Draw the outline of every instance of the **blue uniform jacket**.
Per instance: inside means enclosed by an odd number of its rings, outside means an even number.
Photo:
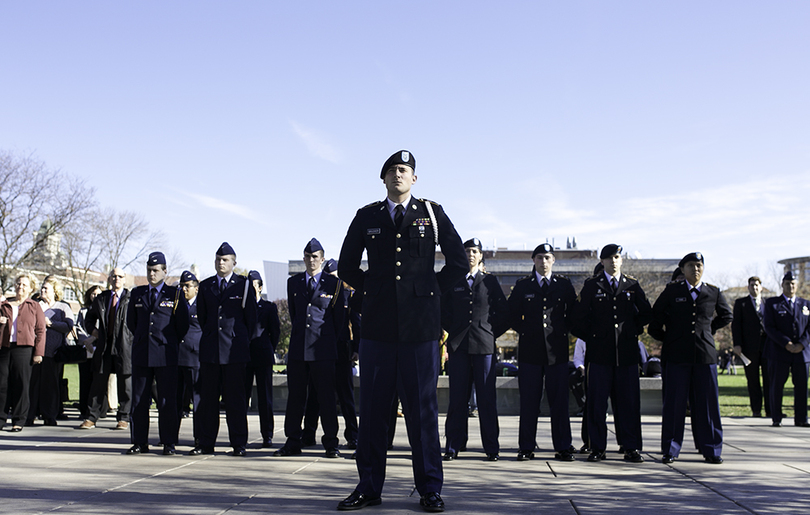
[[[140,286],[133,289],[130,294],[130,301],[128,305],[127,320],[128,327],[133,334],[132,353],[132,365],[143,367],[154,367],[177,366],[179,342],[188,330],[189,324],[188,306],[178,288],[164,284],[157,297],[154,306],[151,305],[149,290],[149,286]]]
[[[275,364],[274,352],[279,341],[280,333],[280,323],[277,306],[274,302],[261,299],[257,303],[257,323],[250,344],[250,363],[255,366],[267,366]]]
[[[796,296],[795,305],[795,311],[791,310],[790,303],[782,295],[765,300],[764,327],[768,338],[765,353],[767,358],[783,362],[790,362],[796,359],[800,359],[804,362],[810,362],[810,333],[808,327],[810,320],[810,301]],[[800,354],[789,353],[784,347],[789,342],[802,344],[804,348]]]
[[[653,337],[663,342],[661,359],[663,363],[686,364],[717,364],[717,355],[713,333],[732,322],[733,316],[731,308],[720,290],[714,285],[703,283],[696,299],[692,299],[689,286],[686,280],[668,284],[656,301],[653,310],[653,319],[648,328],[648,333]]]
[[[603,272],[596,277],[585,280],[574,310],[574,322],[572,333],[587,343],[586,352],[586,360],[597,364],[613,366],[627,366],[640,363],[640,356],[637,338],[652,318],[652,308],[637,280],[622,273],[616,293],[614,293]]]
[[[387,342],[422,342],[441,339],[441,295],[465,275],[468,269],[466,256],[459,235],[440,205],[427,200],[412,197],[400,228],[395,227],[385,201],[375,202],[358,210],[349,228],[342,247],[339,260],[339,276],[363,295],[362,313],[363,317],[362,338]],[[438,238],[446,263],[439,272],[435,272],[435,255],[434,230],[426,205],[429,201],[432,206],[438,227]],[[364,249],[368,256],[368,270],[361,270],[361,261]]]
[[[199,351],[199,345],[202,333],[197,314],[197,304],[196,299],[193,304],[188,305],[187,301],[189,317],[189,327],[187,332],[180,342],[178,357],[178,365],[181,366],[197,368],[200,366]]]
[[[509,328],[509,306],[499,282],[495,276],[479,271],[475,276],[471,288],[465,276],[459,281],[442,298],[442,327],[448,334],[447,343],[450,350],[455,351],[461,347],[469,354],[480,355],[493,354],[495,350],[495,340]]]
[[[323,272],[311,295],[307,295],[307,281],[310,277],[305,273],[301,273],[289,278],[287,283],[288,307],[292,325],[288,355],[289,359],[309,361],[337,360],[338,337],[344,320],[344,305],[342,297],[342,283],[338,278]]]
[[[568,362],[569,346],[569,336],[572,320],[572,312],[576,299],[576,293],[569,279],[563,276],[552,273],[550,283],[545,294],[538,282],[534,270],[531,275],[521,279],[517,282],[509,297],[509,307],[512,328],[519,334],[518,354],[519,362],[537,365],[554,365]]]
[[[223,293],[219,292],[216,275],[208,278],[201,282],[197,300],[197,313],[202,332],[200,343],[200,362],[215,364],[226,364],[247,363],[250,359],[249,343],[257,320],[256,296],[252,285],[244,276],[233,274]]]

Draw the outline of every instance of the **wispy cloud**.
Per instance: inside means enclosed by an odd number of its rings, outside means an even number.
[[[334,145],[329,142],[325,136],[294,121],[290,121],[293,131],[303,142],[311,153],[324,160],[333,163],[338,163],[341,158],[341,153]]]
[[[234,204],[221,199],[199,194],[185,192],[182,194],[186,195],[199,204],[206,208],[219,210],[258,223],[264,224],[267,222],[257,212],[243,205]]]

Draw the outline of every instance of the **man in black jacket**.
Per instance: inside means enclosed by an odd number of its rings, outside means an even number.
[[[570,280],[558,274],[551,274],[555,259],[551,244],[545,243],[535,248],[532,255],[534,266],[531,275],[518,281],[509,297],[509,309],[512,328],[519,334],[518,353],[519,364],[518,371],[520,398],[519,444],[518,462],[533,459],[536,443],[537,421],[544,385],[551,410],[551,433],[556,459],[563,461],[574,461],[568,404],[568,335],[570,331],[576,294]]]
[[[750,295],[737,299],[734,304],[732,325],[731,325],[735,354],[744,356],[751,361],[745,367],[745,372],[749,397],[753,416],[762,417],[763,398],[766,416],[771,416],[769,393],[769,376],[767,360],[763,356],[766,338],[763,322],[764,310],[764,302],[761,296],[762,285],[759,278],[755,276],[748,279],[748,290]],[[760,368],[762,372],[762,381],[760,381]]]
[[[713,333],[732,322],[732,311],[718,287],[701,281],[705,260],[700,252],[686,254],[679,264],[686,280],[668,284],[654,304],[653,319],[648,328],[648,334],[662,342],[663,385],[662,444],[663,463],[671,463],[678,457],[683,441],[686,410],[691,391],[690,405],[695,443],[707,463],[722,464],[722,428],[719,408],[717,374],[717,355]]]
[[[444,503],[440,495],[443,479],[441,453],[438,431],[438,406],[436,388],[439,364],[438,341],[442,334],[440,317],[441,295],[462,278],[468,269],[461,241],[452,223],[440,205],[428,200],[412,198],[410,189],[417,180],[414,155],[405,150],[394,153],[383,165],[380,175],[387,189],[387,199],[361,207],[350,225],[339,258],[339,276],[363,295],[362,313],[363,322],[360,346],[361,383],[361,417],[358,441],[357,464],[360,480],[354,492],[337,506],[339,510],[352,510],[379,504],[384,479],[390,409],[395,391],[399,389],[411,444],[415,484],[421,496],[420,503],[427,512],[444,511]],[[440,273],[434,271],[436,245],[440,245],[446,261]],[[368,269],[364,271],[360,266],[364,250],[368,255]]]
[[[469,270],[467,277],[456,283],[452,290],[442,297],[442,327],[448,332],[447,345],[449,355],[446,365],[450,380],[449,404],[445,430],[447,438],[445,461],[453,461],[457,456],[460,448],[466,443],[468,415],[467,403],[470,396],[470,383],[474,384],[479,408],[479,420],[482,442],[488,461],[497,461],[499,457],[498,426],[495,385],[495,340],[508,329],[508,303],[497,278],[480,270],[483,254],[480,240],[474,238],[463,243],[468,259]]]
[[[613,408],[620,432],[617,439],[625,449],[624,460],[636,463],[644,462],[640,454],[642,443],[640,410],[639,353],[638,338],[651,318],[651,307],[642,288],[636,279],[621,273],[623,260],[621,245],[609,244],[600,251],[600,259],[604,267],[603,273],[584,282],[575,311],[575,324],[573,334],[587,343],[586,355],[587,369],[587,411],[589,436],[592,451],[587,460],[595,463],[604,459],[607,440],[607,428],[606,424],[607,400],[614,388],[616,398],[620,400]]]

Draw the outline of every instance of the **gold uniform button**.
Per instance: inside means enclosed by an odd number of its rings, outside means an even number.
[[[401,266],[401,262],[397,261],[396,264],[396,266]]]
[[[617,319],[617,315],[614,315],[614,319]]]
[[[546,322],[545,324],[544,322],[543,327],[546,328],[547,326]]]
[[[399,247],[397,247],[396,250],[397,252],[401,252],[401,248]]]
[[[396,236],[397,239],[401,238],[401,234],[398,233]]]
[[[397,279],[398,281],[402,279],[401,278],[398,274],[396,277],[396,281]]]
[[[694,331],[693,329],[692,334],[695,334],[695,330]]]
[[[547,315],[545,313],[543,316],[544,319],[547,319]]]
[[[618,324],[614,324],[614,327],[617,328],[618,328]]]

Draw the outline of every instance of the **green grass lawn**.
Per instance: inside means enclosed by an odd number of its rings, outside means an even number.
[[[718,379],[720,394],[719,402],[722,416],[751,416],[750,406],[748,398],[746,382],[742,367],[738,367],[738,375],[719,374]],[[64,377],[68,379],[69,398],[72,402],[78,400],[79,385],[78,376],[78,365],[70,364],[65,366]],[[789,419],[793,417],[793,388],[790,378],[785,385],[783,403],[783,411]],[[282,369],[287,367],[277,365],[276,368]]]

